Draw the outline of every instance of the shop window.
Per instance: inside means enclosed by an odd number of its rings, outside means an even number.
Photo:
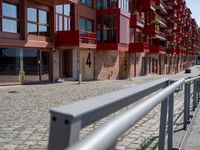
[[[73,8],[72,10],[73,5],[71,4],[65,4],[63,5],[57,5],[56,8],[56,31],[64,31],[71,30],[71,18],[72,20],[71,14],[72,16],[72,12]]]
[[[1,31],[4,32],[18,33],[20,32],[19,25],[19,8],[17,4],[14,4],[9,2],[9,3],[5,1],[3,1],[2,6],[2,14],[1,19],[2,19],[1,23],[2,21],[2,26]]]
[[[31,34],[38,35],[49,36],[50,32],[49,15],[49,13],[47,11],[36,8],[29,7],[27,10],[28,29],[28,33]]]

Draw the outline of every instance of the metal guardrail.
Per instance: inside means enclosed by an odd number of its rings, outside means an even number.
[[[184,104],[184,128],[187,129],[188,124],[190,120],[189,110],[190,106],[190,87],[192,83],[194,83],[193,94],[193,109],[195,109],[200,97],[200,93],[199,89],[200,85],[200,77],[196,77],[189,79],[182,79],[175,82],[171,83],[169,79],[161,79],[145,84],[130,88],[125,89],[100,96],[95,97],[87,100],[64,106],[57,108],[51,109],[51,123],[50,127],[49,150],[59,150],[64,149],[68,147],[68,150],[94,150],[115,149],[116,142],[117,138],[130,128],[141,119],[150,111],[159,104],[161,103],[160,131],[159,134],[159,150],[163,150],[165,145],[166,128],[166,124],[168,124],[168,149],[173,149],[173,118],[174,96],[174,92],[181,90],[182,85],[185,85],[185,89],[184,91],[185,95]],[[83,139],[84,140],[79,141],[79,133],[82,128],[124,107],[129,105],[142,98],[160,89],[163,90],[124,112],[123,113],[107,122],[95,130],[88,136]],[[168,115],[168,123],[167,120],[167,113]]]

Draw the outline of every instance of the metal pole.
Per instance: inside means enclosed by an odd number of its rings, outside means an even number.
[[[195,111],[195,109],[197,106],[197,82],[195,79],[193,82],[193,111]]]
[[[165,143],[166,129],[166,124],[167,114],[168,98],[161,103],[161,108],[160,121],[160,125],[159,138],[159,142],[158,149],[160,150],[164,150]]]
[[[191,82],[189,82],[188,85],[188,98],[187,99],[188,103],[187,101],[188,105],[187,112],[188,110],[187,123],[191,122],[190,121],[190,108],[191,94]]]
[[[188,112],[187,110],[188,108],[188,98],[189,88],[189,84],[187,83],[185,83],[184,88],[184,122],[183,127],[185,131],[187,127]]]
[[[173,146],[173,122],[174,108],[174,94],[172,94],[169,96],[169,100],[168,103],[169,101],[168,112],[168,150],[172,150]]]
[[[198,103],[200,100],[200,80],[198,80],[198,86],[197,90],[198,94]]]

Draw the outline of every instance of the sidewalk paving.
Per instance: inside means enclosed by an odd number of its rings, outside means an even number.
[[[186,142],[186,144],[184,148],[186,150],[199,150],[200,148],[200,141],[199,143],[200,135],[200,109],[196,110],[198,111],[195,118],[194,119],[194,124],[192,124],[191,132],[190,133],[188,138]]]
[[[85,98],[103,94],[125,88],[148,82],[159,78],[168,77],[174,79],[176,79],[188,76],[197,76],[200,72],[197,66],[193,66],[191,74],[184,74],[183,72],[173,75],[151,75],[133,78],[130,80],[119,80],[103,81],[83,82],[82,84],[78,84],[78,82],[67,82],[43,85],[24,85],[0,87],[0,149],[4,150],[17,149],[23,150],[24,149],[29,149],[40,150],[47,149],[49,129],[49,117],[50,119],[49,110],[50,108],[75,102]],[[160,106],[158,106],[132,128],[128,131],[118,140],[117,149],[124,150],[122,149],[132,150],[140,148],[147,141],[151,149],[156,144],[159,128],[159,118]],[[81,132],[81,138],[88,134],[111,117],[125,110],[126,108],[123,109],[85,128]],[[182,108],[182,103],[180,99],[184,100],[180,93],[176,95],[175,103],[175,107],[177,110]]]

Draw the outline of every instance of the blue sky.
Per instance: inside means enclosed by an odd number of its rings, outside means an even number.
[[[192,17],[195,18],[196,22],[197,21],[199,28],[200,26],[200,0],[186,0],[186,3],[187,7],[191,9],[192,13]]]

